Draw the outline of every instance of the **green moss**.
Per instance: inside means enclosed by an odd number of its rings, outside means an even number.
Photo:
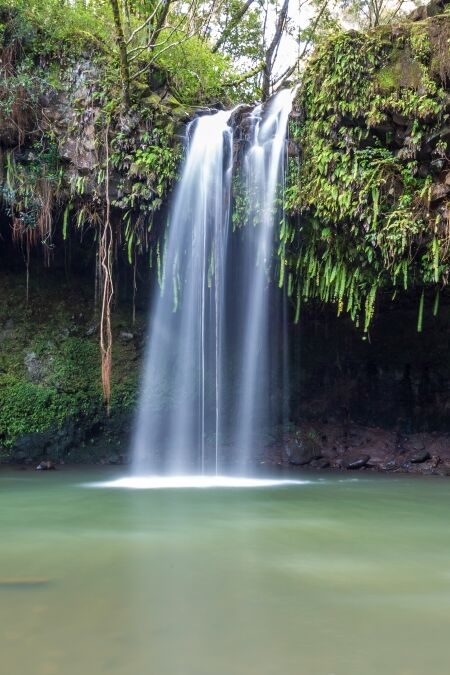
[[[0,416],[0,445],[9,448],[20,434],[35,432],[56,431],[73,420],[80,425],[90,425],[104,417],[100,371],[100,356],[97,333],[91,329],[97,322],[91,300],[91,288],[78,284],[71,286],[61,282],[59,277],[48,272],[38,284],[31,276],[31,295],[29,305],[25,301],[24,275],[9,275],[2,272],[0,282],[4,291],[0,300],[0,387],[1,393]],[[118,337],[119,331],[128,328],[129,315],[118,308],[114,315],[113,331],[114,335],[111,415],[116,415],[132,406],[135,400],[138,382],[138,363],[134,342],[123,342]],[[30,360],[35,367],[30,369]]]
[[[389,64],[381,69],[375,74],[374,81],[375,88],[378,88],[381,93],[386,94],[398,91],[399,88],[410,88],[414,90],[421,90],[422,82],[422,71],[419,63],[411,55],[409,51],[401,50],[395,50],[391,57]]]
[[[339,34],[320,46],[306,69],[298,101],[303,117],[302,125],[293,125],[291,132],[302,148],[302,160],[290,177],[286,193],[287,204],[292,213],[302,213],[300,230],[286,232],[289,254],[288,264],[292,278],[292,296],[296,298],[298,312],[302,300],[315,299],[336,304],[338,313],[347,311],[355,322],[368,330],[379,290],[433,283],[445,283],[448,258],[445,228],[441,227],[439,214],[428,208],[432,177],[419,172],[417,156],[425,135],[443,123],[446,103],[445,80],[430,68],[441,41],[436,35],[447,34],[449,18],[433,19],[433,40],[429,21],[389,33],[386,28],[366,34],[352,32]],[[401,116],[410,127],[407,145],[400,151],[392,141],[392,116]]]
[[[377,73],[376,80],[379,88],[383,93],[395,90],[398,85],[398,73],[396,68],[392,66],[387,66],[383,68]]]
[[[432,53],[432,48],[429,31],[429,24],[426,22],[419,22],[410,26],[410,37],[409,35],[411,49],[412,53],[417,60],[425,65],[429,64]]]
[[[70,398],[60,393],[55,389],[18,380],[13,382],[2,390],[2,404],[0,408],[0,437],[6,447],[10,446],[19,435],[27,433],[46,431],[50,429],[59,429],[67,418],[76,411],[72,408]]]

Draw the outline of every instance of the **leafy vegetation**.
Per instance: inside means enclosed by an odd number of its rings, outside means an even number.
[[[61,285],[50,278],[33,288],[29,305],[25,302],[24,280],[16,275],[1,273],[3,292],[0,302],[0,333],[2,344],[0,356],[0,447],[10,448],[18,436],[36,432],[55,431],[71,422],[82,426],[86,424],[90,427],[103,417],[101,382],[94,374],[100,370],[100,358],[97,341],[98,321],[89,298],[92,292],[89,287],[76,293],[67,285],[61,293]],[[117,340],[114,347],[113,396],[110,403],[113,411],[121,412],[134,404],[138,379],[134,343]],[[130,319],[117,310],[113,324],[115,336]]]
[[[305,71],[299,98],[302,120],[292,124],[291,133],[303,150],[298,166],[293,159],[286,195],[288,210],[301,214],[299,231],[289,230],[286,235],[290,243],[289,269],[294,277],[298,308],[302,300],[315,299],[336,304],[338,313],[346,312],[367,332],[372,319],[376,300],[381,290],[395,294],[398,290],[434,285],[436,292],[447,283],[450,234],[445,186],[438,200],[436,193],[446,160],[447,143],[445,128],[447,95],[446,86],[450,64],[448,44],[449,26],[447,16],[391,29],[384,28],[365,34],[355,32],[339,33],[320,46]]]
[[[299,70],[299,63],[317,47],[303,74],[297,102],[300,118],[291,122],[291,136],[301,149],[301,161],[291,158],[285,202],[292,219],[282,224],[277,281],[295,301],[298,320],[302,301],[312,299],[335,303],[338,313],[346,312],[367,332],[381,291],[395,294],[400,288],[417,290],[419,330],[423,326],[425,285],[436,289],[433,311],[438,311],[440,289],[447,283],[450,234],[444,171],[447,166],[447,84],[450,79],[449,24],[447,15],[399,27],[380,27],[368,33],[342,32],[327,0],[311,0],[311,20],[300,29],[289,16],[289,1],[263,3],[259,0],[166,0],[0,0],[0,200],[27,269],[25,300],[28,296],[31,249],[40,247],[49,266],[58,241],[69,249],[74,237],[92,236],[98,287],[106,291],[101,315],[102,365],[105,400],[113,406],[133,401],[135,382],[109,390],[113,326],[111,315],[117,262],[122,254],[132,266],[135,290],[138,255],[143,253],[160,274],[165,224],[163,206],[177,178],[182,151],[183,124],[198,107],[263,99]],[[76,353],[85,347],[73,338],[57,345],[46,382],[29,382],[21,365],[14,380],[1,380],[11,397],[0,414],[0,435],[7,444],[23,429],[34,430],[60,425],[64,416],[88,406],[94,416],[100,392],[97,384],[77,397],[60,388],[78,380]],[[299,40],[297,56],[282,70],[275,68],[281,40],[289,34]],[[384,23],[385,2],[352,3],[351,10],[371,12],[370,25]],[[95,370],[101,366],[92,340],[84,359]],[[236,193],[235,228],[246,197]],[[31,340],[34,353],[40,347]]]

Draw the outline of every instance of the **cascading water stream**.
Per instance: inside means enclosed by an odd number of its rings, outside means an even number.
[[[271,422],[271,389],[272,385],[269,335],[277,328],[270,324],[269,286],[272,275],[275,227],[282,217],[282,211],[277,204],[277,186],[284,187],[284,174],[287,124],[292,107],[295,90],[282,90],[272,100],[265,111],[260,105],[251,114],[251,126],[252,140],[244,159],[244,178],[248,204],[247,225],[243,242],[247,273],[244,310],[242,316],[246,317],[240,357],[242,377],[237,401],[235,439],[238,464],[242,470],[250,458],[260,431]],[[286,349],[286,345],[281,345],[282,352]]]
[[[286,131],[294,93],[285,89],[276,95],[265,109],[259,105],[250,115],[251,140],[244,161],[244,178],[248,201],[243,249],[236,260],[227,255],[232,234],[229,227],[233,152],[233,131],[229,121],[234,111],[222,111],[197,118],[188,126],[185,162],[170,214],[160,276],[161,289],[155,293],[150,314],[148,344],[133,444],[133,469],[136,474],[154,474],[219,473],[225,436],[230,440],[238,457],[237,465],[242,469],[255,445],[255,432],[270,421],[269,282],[272,272],[274,226],[280,211],[275,206],[279,181],[283,179]],[[236,279],[241,278],[238,266],[248,270],[242,293],[237,289]],[[236,333],[225,331],[225,316],[227,322],[242,324]],[[238,366],[237,372],[229,368],[231,358]]]
[[[220,374],[223,294],[229,214],[232,160],[232,130],[228,122],[233,111],[222,111],[195,119],[188,127],[186,160],[171,212],[162,266],[162,289],[157,291],[150,317],[149,341],[134,438],[134,470],[138,473],[150,473],[160,470],[171,473],[184,473],[194,470],[218,470],[218,449],[221,415]],[[215,434],[216,448],[212,468],[210,457],[206,455],[206,438]]]

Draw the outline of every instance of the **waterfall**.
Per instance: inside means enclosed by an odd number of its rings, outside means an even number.
[[[150,315],[148,344],[133,445],[134,469],[139,473],[160,470],[171,473],[183,473],[196,469],[211,471],[211,457],[206,455],[206,440],[212,433],[215,437],[215,450],[212,469],[217,472],[221,413],[221,341],[223,322],[222,314],[232,166],[232,130],[228,122],[233,111],[222,111],[196,118],[188,127],[186,159],[170,215],[162,266],[161,290],[157,289]]]
[[[150,314],[147,350],[133,443],[133,469],[138,474],[165,473],[174,474],[197,473],[217,475],[224,468],[222,457],[227,442],[230,457],[234,452],[235,464],[242,470],[258,442],[256,432],[269,424],[273,413],[270,398],[274,370],[280,370],[273,359],[269,320],[274,235],[280,218],[277,186],[283,186],[287,125],[294,95],[291,90],[282,90],[265,106],[257,106],[249,116],[250,140],[243,158],[242,180],[247,204],[244,222],[238,236],[230,231],[231,188],[233,171],[233,131],[230,121],[234,111],[221,111],[195,119],[187,128],[185,162],[170,213],[160,275],[161,289],[156,289]],[[237,256],[229,254],[231,242],[240,239]]]
[[[278,233],[276,226],[282,217],[282,209],[277,202],[277,187],[284,188],[284,172],[286,149],[286,132],[295,90],[282,90],[272,100],[265,111],[260,105],[251,114],[251,142],[244,159],[244,180],[248,206],[247,221],[243,239],[244,259],[243,268],[246,273],[243,315],[245,319],[241,351],[241,379],[236,411],[235,445],[238,455],[238,464],[242,470],[256,449],[259,433],[273,421],[271,398],[272,388],[275,384],[272,376],[278,369],[276,364],[271,368],[271,358],[278,351],[270,338],[276,337],[279,316],[270,316],[270,285],[273,269],[274,235]]]

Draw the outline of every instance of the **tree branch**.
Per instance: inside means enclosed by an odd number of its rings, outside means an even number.
[[[147,27],[156,14],[161,5],[164,0],[159,0],[159,1],[154,10],[147,18],[143,24],[142,24],[134,30],[126,41],[126,44],[129,45],[133,40],[137,34]]]
[[[265,61],[263,71],[262,100],[265,101],[269,97],[270,91],[270,81],[273,64],[273,59],[275,51],[278,47],[283,33],[286,22],[289,4],[289,0],[284,0],[277,22],[274,36],[266,52]]]
[[[222,86],[222,88],[234,86],[238,86],[247,80],[261,72],[264,68],[266,62],[260,62],[259,64],[236,80],[228,81],[230,82],[225,82]]]
[[[212,48],[211,52],[216,53],[223,44],[238,25],[249,9],[255,0],[248,0],[235,15],[230,21],[228,25],[225,29]]]

